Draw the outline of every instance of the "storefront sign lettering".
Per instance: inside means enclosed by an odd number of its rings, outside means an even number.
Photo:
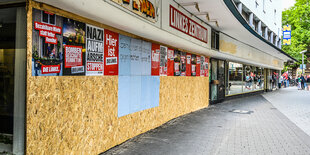
[[[171,27],[180,31],[203,42],[207,43],[208,41],[208,30],[204,27],[199,24],[172,6],[170,4],[170,15],[169,19],[170,27]]]

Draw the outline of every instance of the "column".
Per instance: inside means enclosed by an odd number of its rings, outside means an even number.
[[[250,13],[249,18],[249,25],[253,28],[254,27],[253,22],[254,14],[252,13]]]
[[[262,35],[262,31],[261,26],[262,22],[260,20],[258,23],[258,32],[261,36]]]
[[[242,3],[238,3],[237,6],[238,10],[240,13],[241,15],[242,13]]]

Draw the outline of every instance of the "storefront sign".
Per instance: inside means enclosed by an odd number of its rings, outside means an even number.
[[[175,8],[171,5],[170,6],[170,12],[169,21],[170,27],[171,27],[180,31],[203,42],[207,43],[208,41],[208,30],[204,27],[199,24]]]
[[[60,73],[60,65],[42,65],[41,68],[42,74],[47,74],[56,73]]]
[[[118,40],[119,38],[119,34],[108,30],[105,30],[104,33],[105,37],[104,48],[104,75],[118,75],[118,63],[119,51],[118,53],[119,48],[119,44]]]
[[[158,21],[158,12],[159,2],[161,1],[157,0],[112,0],[112,1],[138,15],[154,23]]]
[[[104,30],[100,28],[94,26],[88,25],[86,25],[86,75],[103,75],[104,64],[103,59],[104,61]]]
[[[70,68],[76,66],[81,66],[83,65],[82,60],[82,46],[76,46],[68,45],[63,46],[65,47],[65,68]]]

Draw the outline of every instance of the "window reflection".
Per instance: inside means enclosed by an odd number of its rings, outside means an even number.
[[[228,95],[242,93],[243,86],[243,82],[242,78],[243,74],[243,65],[238,63],[230,62],[228,64],[228,81],[226,94]]]
[[[231,95],[249,92],[261,90],[265,89],[264,88],[264,70],[263,68],[249,65],[246,65],[238,63],[232,62],[228,62],[228,74],[228,78],[226,86],[226,95]]]

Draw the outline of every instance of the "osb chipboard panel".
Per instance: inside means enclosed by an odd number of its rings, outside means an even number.
[[[28,8],[27,18],[27,82],[26,115],[26,154],[98,154],[137,135],[159,126],[164,123],[174,118],[185,114],[208,106],[209,85],[207,77],[160,77],[160,100],[159,107],[149,109],[117,118],[118,84],[118,76],[93,77],[81,76],[61,76],[39,77],[31,76],[32,42],[32,10]],[[29,8],[33,5],[40,7],[37,3],[29,1]],[[67,13],[66,16],[74,16]],[[99,26],[101,24],[93,24]]]

